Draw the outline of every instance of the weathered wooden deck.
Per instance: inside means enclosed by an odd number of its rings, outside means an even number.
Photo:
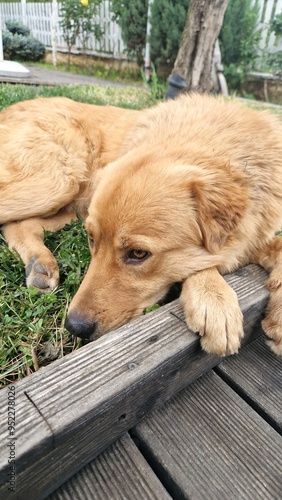
[[[282,500],[282,360],[270,352],[261,333],[260,323],[268,295],[264,287],[265,272],[258,267],[249,266],[226,279],[237,292],[245,321],[246,344],[238,355],[224,360],[200,351],[198,337],[187,330],[179,302],[174,302],[116,331],[43,369],[15,385],[16,391],[16,458],[17,470],[16,493],[9,492],[7,480],[10,465],[8,463],[7,388],[0,391],[0,499],[41,499],[58,500],[186,498],[193,499],[260,499]]]

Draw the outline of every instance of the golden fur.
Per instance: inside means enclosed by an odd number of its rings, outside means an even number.
[[[273,233],[282,227],[282,129],[278,119],[268,113],[247,109],[238,104],[207,96],[192,95],[162,104],[143,112],[81,104],[62,98],[40,99],[15,105],[0,114],[0,223],[10,246],[20,253],[27,267],[27,282],[46,292],[55,287],[59,279],[56,261],[43,242],[43,229],[58,230],[79,211],[86,219],[92,257],[89,269],[70,306],[66,326],[75,335],[94,338],[135,318],[146,308],[162,299],[174,281],[184,281],[181,297],[188,326],[201,334],[201,342],[204,349],[222,355],[237,352],[243,333],[242,316],[236,295],[220,275],[252,262],[264,266],[270,273],[268,284],[270,298],[267,315],[262,324],[274,351],[282,355],[282,261],[282,240]]]
[[[181,297],[188,325],[202,336],[202,346],[208,351],[222,355],[237,352],[243,333],[242,316],[236,295],[218,273],[226,273],[252,262],[261,264],[271,272],[268,284],[271,294],[269,311],[263,325],[276,352],[282,353],[282,261],[282,239],[273,235],[282,225],[282,129],[278,119],[267,113],[247,109],[234,102],[228,102],[208,96],[192,95],[159,105],[143,115],[124,143],[123,156],[100,171],[99,180],[90,205],[86,226],[89,234],[92,259],[88,272],[70,306],[67,322],[68,329],[79,335],[98,336],[129,321],[142,313],[143,309],[161,300],[175,281],[184,281]]]
[[[122,143],[128,130],[136,121],[143,112],[107,106],[97,106],[79,103],[66,98],[57,97],[53,98],[40,98],[15,104],[0,113],[0,225],[10,247],[18,251],[26,265],[27,285],[32,285],[44,292],[52,290],[58,285],[59,273],[55,258],[43,243],[44,230],[56,231],[75,218],[77,212],[85,217],[91,198],[97,170],[119,157]]]

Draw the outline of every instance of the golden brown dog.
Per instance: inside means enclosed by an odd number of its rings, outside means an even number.
[[[227,273],[249,263],[259,263],[271,273],[267,284],[271,296],[263,327],[275,352],[282,355],[282,238],[273,235],[282,225],[282,129],[279,120],[267,113],[247,109],[234,102],[228,102],[208,96],[192,95],[158,105],[142,115],[133,129],[123,138],[122,157],[100,170],[86,223],[92,259],[88,272],[70,306],[66,324],[70,331],[79,336],[99,336],[135,318],[147,307],[159,301],[175,281],[183,281],[181,299],[189,328],[200,333],[203,349],[222,355],[237,352],[243,333],[242,316],[236,295],[219,273]]]
[[[43,243],[44,230],[56,231],[75,218],[77,212],[85,217],[91,198],[97,170],[120,156],[121,146],[130,128],[143,112],[77,103],[65,98],[42,98],[13,105],[0,113],[0,224],[10,247],[18,251],[26,265],[27,285],[32,285],[44,292],[54,289],[59,282],[59,272],[55,258]]]

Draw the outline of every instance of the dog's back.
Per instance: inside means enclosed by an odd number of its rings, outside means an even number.
[[[71,202],[78,211],[86,210],[91,198],[95,172],[109,162],[119,158],[121,145],[128,130],[137,120],[141,112],[107,106],[97,106],[75,102],[66,98],[57,97],[53,98],[40,98],[15,104],[0,113],[0,224],[35,216],[49,216]]]

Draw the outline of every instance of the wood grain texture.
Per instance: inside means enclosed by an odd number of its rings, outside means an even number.
[[[247,500],[280,500],[282,488],[282,437],[276,432],[223,381],[215,373],[211,372],[196,381],[174,398],[155,411],[136,426],[135,433],[140,441],[140,448],[147,460],[152,466],[173,498],[200,500],[242,499]]]
[[[17,493],[20,498],[31,498],[36,491],[37,499],[53,491],[139,421],[150,411],[165,401],[221,361],[219,357],[206,354],[200,350],[198,336],[189,331],[185,324],[180,303],[176,301],[119,329],[44,368],[16,384],[17,449]],[[258,328],[268,296],[264,284],[266,273],[256,266],[249,266],[243,270],[225,278],[237,292],[244,315],[246,339],[249,340],[260,332]],[[8,471],[6,441],[7,435],[6,388],[0,392],[1,417],[0,422],[0,495],[5,495],[5,500],[10,499],[6,484]]]
[[[85,500],[89,499],[102,500],[110,499],[115,500],[134,500],[138,499],[147,500],[168,500],[171,498],[150,468],[142,455],[127,433],[121,439],[117,441],[52,494],[45,500]]]
[[[247,346],[241,351],[240,356],[230,358],[225,360],[218,366],[217,371],[237,391],[261,414],[274,426],[276,430],[282,434],[282,358],[275,355],[270,351],[265,343],[263,338],[259,338]]]

